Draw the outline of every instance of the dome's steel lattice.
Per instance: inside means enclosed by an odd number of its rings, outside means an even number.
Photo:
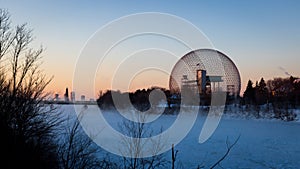
[[[241,87],[241,81],[239,72],[236,66],[232,60],[227,56],[221,52],[213,49],[199,49],[190,52],[183,56],[175,65],[172,70],[169,82],[169,86],[171,93],[180,93],[182,86],[187,84],[191,87],[197,88],[201,93],[201,87],[203,90],[216,91],[222,91],[230,93],[235,95],[239,95]],[[202,71],[203,73],[198,74]],[[200,76],[202,76],[202,81],[201,79]],[[206,82],[203,84],[204,80]]]

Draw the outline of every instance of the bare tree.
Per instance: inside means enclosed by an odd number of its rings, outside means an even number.
[[[123,157],[123,162],[120,168],[131,169],[147,169],[162,168],[166,167],[168,162],[166,159],[164,154],[158,154],[159,151],[165,146],[163,140],[155,141],[150,138],[153,134],[153,132],[150,128],[145,125],[146,117],[147,119],[147,114],[139,113],[135,113],[134,115],[138,122],[130,121],[124,121],[118,126],[124,135],[129,136],[129,138],[124,136],[122,139],[122,143],[125,148],[126,154],[130,154],[132,158],[128,157]],[[150,147],[146,147],[144,141],[143,143],[142,138],[149,138],[148,141],[150,141],[153,146],[151,147],[152,151],[152,156],[147,158],[141,158],[141,155],[144,149]],[[162,132],[162,127],[161,130]],[[125,152],[120,152],[123,153]]]
[[[11,166],[10,168],[14,168],[14,165],[21,165],[25,168],[57,168],[56,145],[53,140],[55,134],[54,130],[59,126],[60,120],[57,112],[52,107],[45,105],[43,101],[49,96],[44,91],[45,87],[49,84],[52,78],[47,78],[45,74],[39,69],[41,63],[40,61],[41,55],[44,49],[41,47],[35,50],[30,47],[32,40],[32,30],[28,29],[26,24],[19,25],[14,28],[11,27],[10,15],[7,10],[0,9],[0,96],[1,138],[1,155],[4,165]]]
[[[66,169],[87,169],[98,168],[100,165],[99,161],[101,161],[96,156],[99,151],[98,146],[94,145],[92,140],[84,133],[80,127],[80,120],[82,119],[83,115],[83,110],[75,120],[69,117],[67,121],[66,120],[67,126],[65,132],[61,136],[62,141],[58,150],[59,159],[60,159],[61,168]],[[74,122],[69,122],[72,121]],[[69,124],[72,123],[74,124]]]

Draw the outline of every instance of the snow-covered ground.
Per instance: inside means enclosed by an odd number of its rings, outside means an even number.
[[[198,141],[199,135],[206,117],[202,115],[199,115],[193,127],[186,137],[181,142],[174,147],[178,152],[176,165],[185,168],[197,168],[198,165],[207,168],[211,167],[214,163],[224,155],[227,149],[226,144],[227,138],[231,144],[239,135],[240,137],[237,143],[232,149],[226,159],[221,162],[221,166],[225,168],[300,168],[300,124],[298,120],[289,122],[271,119],[259,119],[251,118],[249,119],[233,117],[230,115],[224,114],[216,130],[210,139],[201,144]],[[163,115],[156,120],[151,125],[154,131],[158,132],[160,128],[166,129],[171,126],[177,117],[176,115]],[[115,112],[104,112],[103,114],[111,126],[118,130],[123,119],[121,115]],[[85,113],[89,115],[90,120],[99,115],[98,107],[95,105],[89,105],[85,112]],[[64,113],[74,115],[74,105],[62,105],[60,108]],[[169,151],[165,154],[170,161],[171,152]],[[299,110],[297,110],[298,118],[300,115]],[[79,107],[84,107],[81,105],[75,105]]]

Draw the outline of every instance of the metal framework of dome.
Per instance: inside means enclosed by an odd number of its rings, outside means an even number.
[[[177,62],[173,68],[169,81],[169,86],[171,93],[180,93],[182,87],[187,86],[191,88],[196,88],[201,93],[207,93],[217,91],[223,91],[235,96],[240,93],[241,85],[241,81],[239,72],[236,66],[230,58],[221,52],[213,49],[199,49],[190,52],[185,55]]]

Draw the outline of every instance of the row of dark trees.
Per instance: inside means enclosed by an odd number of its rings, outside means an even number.
[[[114,109],[115,107],[113,97],[118,98],[122,98],[126,99],[126,96],[129,96],[130,102],[135,108],[141,111],[143,111],[148,110],[151,106],[149,100],[149,96],[152,91],[157,89],[162,90],[167,98],[170,98],[171,95],[169,90],[165,89],[166,88],[153,87],[148,89],[143,89],[141,90],[139,89],[134,92],[125,92],[123,93],[119,91],[115,91],[109,90],[102,94],[101,94],[97,100],[97,102],[100,108],[105,109]],[[125,108],[129,105],[125,105],[128,103],[123,102],[125,103],[117,103],[123,105],[121,106]],[[159,104],[161,100],[156,100],[156,104]]]
[[[300,104],[300,82],[296,82],[298,78],[292,77],[288,78],[275,78],[266,82],[263,77],[261,80],[254,85],[251,80],[248,81],[246,89],[242,97],[227,97],[227,104],[240,103],[243,105],[262,105],[272,103],[287,103],[294,108]],[[125,95],[129,95],[130,100],[133,105],[137,108],[142,110],[150,108],[149,99],[149,95],[153,90],[158,89],[162,90],[167,98],[169,104],[175,103],[179,104],[181,102],[177,102],[174,100],[180,100],[180,94],[171,94],[170,91],[164,88],[154,87],[148,89],[139,89],[134,92],[127,92],[123,93],[119,91],[108,90],[104,93],[100,95],[97,101],[100,107],[105,109],[108,108],[113,108],[114,106],[112,95],[119,96]],[[238,101],[234,101],[234,99],[238,99]]]
[[[290,109],[294,109],[300,105],[299,99],[300,93],[300,82],[299,84],[298,79],[292,76],[288,78],[276,78],[269,80],[266,83],[263,78],[253,86],[253,81],[249,80],[245,91],[243,95],[242,104],[247,106],[248,108],[251,107],[257,111],[259,118],[259,113],[262,106],[265,105],[267,112],[272,111],[275,118],[279,118],[287,120],[294,120],[296,116]]]
[[[243,95],[243,104],[250,105],[261,105],[271,103],[277,104],[281,103],[285,103],[294,108],[299,104],[300,87],[300,83],[298,82],[297,78],[291,76],[290,78],[275,78],[266,82],[262,77],[258,83],[257,81],[254,87],[253,86],[253,81],[249,80],[245,91]]]
[[[248,81],[246,89],[243,95],[243,103],[246,104],[256,104],[260,105],[265,104],[268,102],[269,98],[269,92],[266,84],[264,79],[262,77],[259,83],[257,81],[255,87],[253,87],[253,82],[250,80]]]
[[[287,116],[289,110],[295,108],[300,105],[300,82],[298,82],[297,78],[292,76],[288,78],[276,78],[266,81],[262,78],[254,84],[250,79],[242,97],[238,96],[233,96],[227,95],[226,105],[237,104],[241,105],[245,105],[249,109],[253,109],[259,113],[264,105],[267,106],[267,111],[272,110],[276,118],[281,118],[283,113]],[[168,90],[163,88],[153,87],[152,88],[140,90],[136,90],[135,92],[123,93],[119,91],[113,91],[109,90],[99,96],[97,102],[100,108],[105,109],[111,109],[115,108],[114,101],[112,96],[124,97],[124,95],[129,95],[130,103],[136,108],[141,111],[148,110],[151,106],[149,102],[149,96],[152,91],[156,89],[159,89],[163,91],[167,99],[168,106],[166,111],[171,112],[172,105],[177,108],[180,104],[180,94],[173,94]],[[200,105],[210,105],[210,96],[205,96],[205,99],[202,95]],[[123,107],[129,106],[124,104]],[[159,99],[157,102],[160,103]]]

